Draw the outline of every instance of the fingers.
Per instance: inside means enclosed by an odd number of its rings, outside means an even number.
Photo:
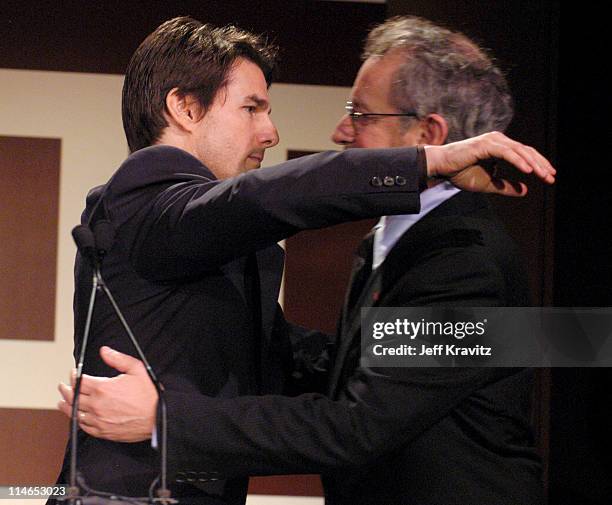
[[[61,382],[58,386],[58,390],[62,396],[64,401],[68,403],[68,404],[72,404],[73,400],[73,388]]]
[[[78,412],[78,423],[80,428],[87,433],[95,437],[99,437],[103,434],[98,424],[98,420],[88,412],[84,412],[80,410]],[[72,406],[62,399],[57,405],[60,411],[70,419],[72,415]]]
[[[58,409],[65,415],[69,418],[71,417],[72,413],[72,405],[68,403],[64,400],[60,400],[57,404]]]
[[[89,410],[93,400],[93,396],[98,390],[100,385],[101,385],[110,379],[108,378],[91,376],[84,374],[81,379],[81,383],[79,399],[79,410]],[[71,380],[72,386],[62,383],[58,384],[58,390],[62,396],[64,402],[71,408],[74,396],[74,387],[76,379],[74,375],[72,375]]]
[[[141,361],[131,356],[119,352],[106,346],[100,347],[100,355],[105,363],[109,366],[123,373],[134,375],[142,373],[146,373],[144,366]]]
[[[474,165],[481,161],[493,158],[503,159],[525,174],[534,174],[546,183],[552,184],[555,180],[556,171],[544,156],[533,148],[517,142],[498,132],[491,132],[473,138],[440,146],[424,146],[427,162],[428,176],[432,177],[436,176],[448,178],[456,185],[462,189],[497,193],[509,196],[519,196],[525,194],[525,189],[521,186],[514,185],[506,181],[498,183],[499,188],[491,184],[491,178],[478,176],[478,184],[473,184],[470,179],[475,175]],[[459,184],[454,183],[459,180]]]
[[[502,135],[500,142],[495,141],[486,147],[486,152],[490,153],[493,157],[504,160],[511,164],[520,171],[524,173],[529,174],[537,170],[540,171],[532,154],[525,146]]]
[[[550,184],[554,183],[555,179],[556,171],[549,161],[534,148],[513,140],[498,132],[483,135],[483,141],[491,143],[486,147],[486,151],[492,156],[504,159],[512,164],[521,171],[525,173],[533,173],[545,182]]]
[[[525,146],[528,151],[532,156],[536,165],[535,173],[546,182],[550,184],[554,183],[555,181],[556,170],[545,157],[540,154],[537,150],[531,147]]]
[[[112,379],[107,377],[100,377],[83,374],[81,378],[80,395],[91,395],[95,393],[101,385]],[[76,378],[74,376],[71,380],[71,389],[73,390],[75,387]]]
[[[80,410],[78,412],[78,422],[80,427],[85,430],[85,428],[90,429],[99,429],[99,419],[95,416],[89,412]]]
[[[70,418],[74,395],[74,391],[72,387],[66,385],[66,384],[61,383],[58,387],[59,392],[62,396],[62,400],[60,402],[65,404],[69,410],[67,414]],[[95,397],[90,395],[84,394],[79,395],[78,405],[79,411],[88,412],[94,410]],[[59,408],[59,402],[58,405]]]
[[[510,181],[506,179],[492,179],[491,184],[491,188],[487,192],[500,195],[512,197],[522,197],[527,194],[528,190],[527,186],[523,182]]]
[[[545,182],[553,184],[555,179],[553,174],[557,173],[547,160],[534,149],[528,146],[516,143],[514,149],[507,151],[507,159],[520,170],[526,173],[533,173]]]
[[[95,420],[93,416],[89,415],[89,412],[85,411],[81,405],[79,405],[79,409],[77,412],[78,420],[79,424],[89,424]],[[57,404],[58,409],[67,417],[70,418],[72,417],[72,403],[65,400],[60,400]],[[79,400],[79,404],[81,403]]]
[[[79,426],[86,432],[95,436],[95,433],[98,433],[99,429],[97,425],[98,421],[96,417],[92,413],[92,397],[85,395],[83,396],[79,396],[79,402],[77,414]],[[73,399],[74,395],[73,388],[61,382],[58,388],[63,398],[57,404],[58,409],[69,418],[72,418]]]
[[[494,176],[496,170],[493,170],[493,174],[488,170],[478,164],[461,171],[456,175],[450,178],[450,182],[459,188],[467,191],[497,194],[505,196],[519,197],[527,195],[527,186],[522,183],[510,181],[504,178]]]

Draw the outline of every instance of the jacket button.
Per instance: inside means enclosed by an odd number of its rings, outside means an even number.
[[[393,177],[389,176],[387,176],[384,178],[384,182],[383,182],[385,186],[393,186],[395,185],[395,181]]]
[[[405,177],[401,176],[396,176],[395,178],[395,182],[398,186],[402,186],[406,185],[406,181]]]
[[[371,178],[370,183],[371,185],[375,187],[379,187],[382,186],[383,183],[379,176],[375,176]]]

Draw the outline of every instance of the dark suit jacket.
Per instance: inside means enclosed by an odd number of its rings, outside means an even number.
[[[284,257],[276,242],[300,230],[388,213],[418,212],[418,179],[415,149],[323,153],[220,181],[193,156],[170,146],[155,146],[136,152],[128,158],[105,186],[90,192],[83,218],[84,223],[109,218],[116,229],[116,240],[103,265],[102,274],[166,390],[222,398],[282,392],[292,355],[287,336],[302,337],[303,332],[286,324],[277,303]],[[79,432],[78,467],[91,488],[132,496],[146,496],[151,482],[158,472],[158,458],[149,443],[123,444],[96,439]],[[84,373],[107,376],[117,374],[103,364],[98,355],[100,345],[109,345],[123,352],[135,354],[106,298],[101,294],[95,308]],[[198,496],[201,503],[242,503],[246,490],[246,478],[206,483],[190,480],[172,487],[176,496]],[[91,266],[78,254],[75,269],[75,357],[79,353],[92,280]],[[388,177],[403,184],[371,185],[371,179]],[[60,481],[67,482],[69,458],[67,453]]]
[[[179,420],[171,431],[172,456],[188,466],[213,469],[223,475],[311,472],[323,474],[327,503],[335,504],[494,505],[533,505],[541,503],[540,463],[534,448],[529,423],[532,375],[528,370],[497,368],[365,368],[360,366],[359,311],[360,306],[520,306],[529,304],[526,283],[515,245],[491,214],[484,197],[461,192],[428,214],[403,236],[370,279],[371,242],[364,243],[355,269],[352,289],[347,298],[329,386],[329,397],[313,394],[287,398],[273,396],[242,398],[228,401],[177,394],[170,399],[170,415]]]

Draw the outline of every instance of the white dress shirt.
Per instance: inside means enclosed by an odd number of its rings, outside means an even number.
[[[422,192],[420,196],[421,209],[418,214],[382,216],[377,224],[374,228],[375,232],[373,247],[373,262],[372,269],[375,269],[382,264],[389,252],[394,246],[402,235],[411,227],[432,210],[459,192],[460,190],[447,181],[445,181]]]

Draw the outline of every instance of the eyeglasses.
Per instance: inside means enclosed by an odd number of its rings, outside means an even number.
[[[346,114],[350,117],[353,128],[356,130],[358,129],[359,125],[366,126],[368,118],[381,116],[384,117],[396,116],[397,117],[418,117],[418,114],[415,112],[393,113],[365,113],[354,111],[353,101],[347,101],[345,106]]]

